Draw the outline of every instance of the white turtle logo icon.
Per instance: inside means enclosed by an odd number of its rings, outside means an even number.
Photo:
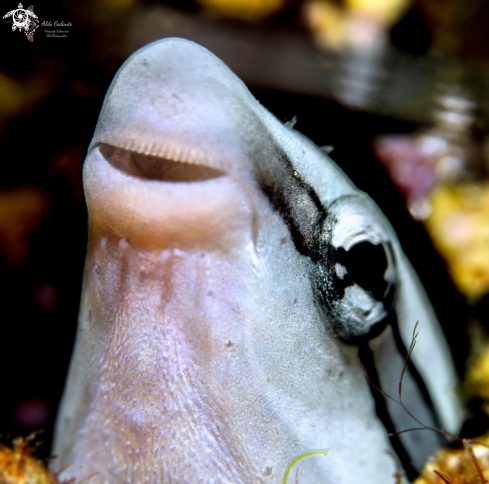
[[[30,42],[34,41],[33,37],[35,30],[39,25],[38,17],[34,14],[32,5],[25,10],[20,2],[18,8],[10,11],[2,17],[5,18],[12,17],[12,29],[14,32],[17,28],[20,30],[24,30],[27,37]]]

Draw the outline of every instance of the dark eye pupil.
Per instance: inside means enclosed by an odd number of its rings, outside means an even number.
[[[377,300],[381,301],[385,294],[388,284],[388,282],[383,278],[388,265],[387,255],[383,245],[374,245],[368,242],[362,242],[350,248],[348,252],[342,247],[339,252],[339,261],[347,270],[349,278],[355,283],[371,294]]]

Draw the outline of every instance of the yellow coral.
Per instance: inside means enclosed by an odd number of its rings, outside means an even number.
[[[338,50],[346,45],[348,41],[348,31],[347,24],[348,18],[345,9],[331,3],[318,0],[313,0],[308,2],[304,6],[304,14],[306,23],[312,31],[320,45]]]
[[[59,484],[55,474],[51,471],[47,469],[43,462],[35,458],[32,454],[28,444],[25,440],[20,438],[15,440],[13,448],[0,444],[0,484]]]
[[[198,0],[198,2],[209,10],[224,15],[232,17],[239,18],[246,20],[259,20],[273,15],[281,10],[285,6],[286,0]]]
[[[467,389],[470,394],[480,397],[489,402],[489,348],[487,345],[484,350],[478,357],[473,364],[469,365],[466,377],[466,382],[465,384]]]
[[[410,2],[403,0],[346,0],[346,4],[350,11],[357,12],[374,17],[384,24],[389,25],[397,21],[407,8]]]
[[[454,484],[473,484],[480,483],[480,477],[478,467],[486,480],[489,476],[489,448],[485,446],[489,444],[489,433],[479,438],[466,443],[469,444],[459,449],[443,449],[438,452],[434,458],[427,463],[419,478],[415,480],[414,484],[441,484],[445,483]],[[469,451],[471,446],[473,454]]]
[[[450,272],[457,287],[473,303],[489,291],[489,182],[482,183],[466,183],[454,185],[443,184],[436,189],[431,196],[432,213],[425,223],[435,245],[446,261]]]

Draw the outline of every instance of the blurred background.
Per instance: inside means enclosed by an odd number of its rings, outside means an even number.
[[[28,5],[2,0],[0,28],[0,147],[2,163],[0,174],[0,369],[0,441],[42,429],[40,455],[49,456],[54,421],[74,342],[87,236],[87,220],[81,177],[82,164],[106,91],[117,69],[132,51],[153,40],[167,36],[179,36],[198,41],[218,55],[243,79],[255,96],[283,122],[296,117],[296,128],[318,144],[333,147],[330,155],[360,188],[371,195],[394,225],[405,250],[420,275],[445,330],[465,386],[461,391],[471,411],[463,433],[469,437],[487,431],[489,360],[489,180],[489,2],[482,0],[209,0],[105,0],[36,2],[27,14]],[[12,30],[15,16],[32,20]],[[56,28],[54,21],[72,25]]]

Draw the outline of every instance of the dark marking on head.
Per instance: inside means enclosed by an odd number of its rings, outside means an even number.
[[[346,288],[355,284],[361,287],[375,299],[384,305],[387,315],[392,307],[394,291],[387,291],[388,284],[384,277],[388,262],[385,245],[376,245],[367,241],[358,244],[347,251],[342,247],[335,248],[332,244],[333,231],[337,221],[333,212],[329,215],[315,191],[296,170],[292,161],[279,147],[273,145],[262,148],[259,154],[255,153],[256,176],[261,188],[268,198],[274,210],[278,212],[288,227],[296,250],[313,262],[309,275],[315,296],[315,304],[325,323],[343,340],[352,344],[359,344],[380,334],[386,326],[386,317],[369,325],[346,320],[338,309],[338,304],[344,297]],[[344,268],[344,274],[337,274],[338,263]]]
[[[289,157],[277,147],[267,155],[263,163],[258,163],[260,167],[259,174],[259,182],[262,189],[269,199],[273,207],[281,216],[289,228],[292,239],[296,248],[300,254],[309,257],[315,262],[322,256],[317,250],[317,238],[323,221],[326,217],[327,213],[313,188],[300,177],[294,175],[295,169]]]

